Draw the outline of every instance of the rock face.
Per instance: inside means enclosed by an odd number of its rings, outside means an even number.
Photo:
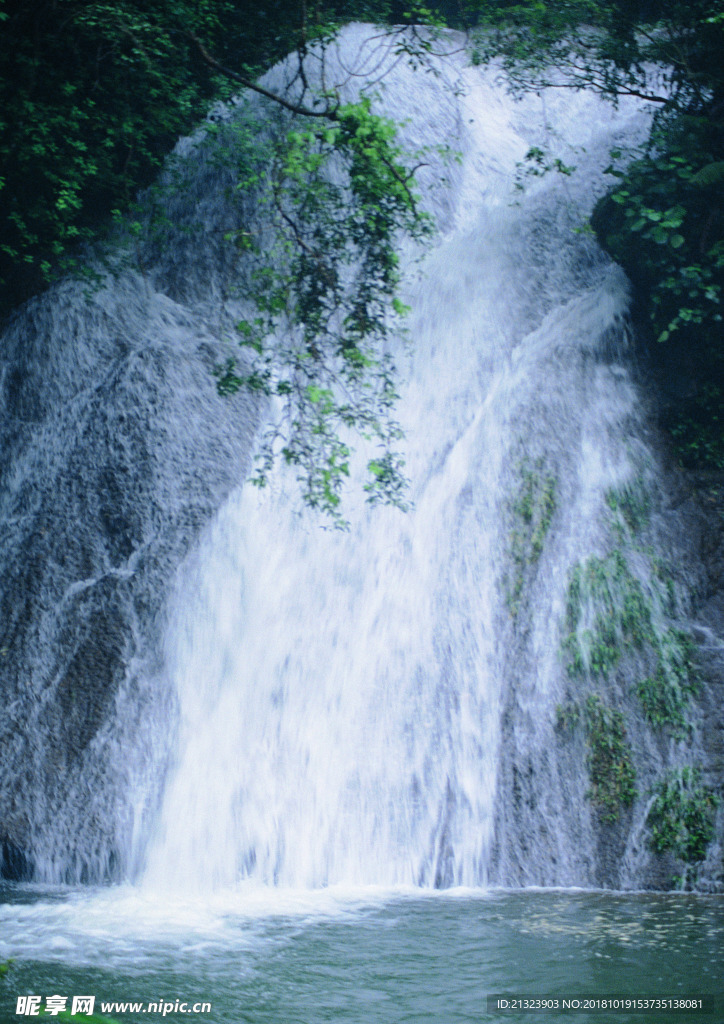
[[[693,595],[692,632],[697,644],[697,656],[702,683],[700,695],[697,699],[699,740],[702,756],[704,781],[721,799],[717,817],[715,838],[699,873],[698,887],[706,890],[724,892],[724,473],[677,473],[682,504],[690,525],[689,535],[696,546],[695,556],[702,568],[699,585]]]
[[[253,404],[245,397],[219,398],[212,373],[220,345],[195,313],[158,292],[140,275],[124,274],[86,296],[80,283],[66,283],[35,300],[19,313],[3,338],[0,491],[3,539],[0,548],[0,644],[1,692],[0,871],[7,876],[67,880],[115,876],[126,871],[133,855],[132,838],[159,785],[158,768],[171,739],[156,719],[173,696],[165,690],[158,647],[159,621],[172,574],[207,520],[248,470],[255,420]]]
[[[529,710],[530,677],[511,678],[504,702],[493,877],[503,884],[542,885],[575,884],[617,889],[669,889],[679,883],[701,891],[724,891],[722,840],[724,816],[721,804],[711,814],[714,835],[703,861],[688,864],[671,850],[654,851],[649,814],[661,780],[692,768],[697,774],[697,787],[719,796],[724,792],[724,604],[721,565],[724,548],[721,474],[694,474],[674,466],[653,425],[645,435],[656,478],[639,485],[648,510],[635,529],[624,528],[609,509],[602,514],[610,554],[598,560],[599,567],[620,553],[622,571],[637,574],[652,630],[642,640],[632,632],[609,637],[611,664],[575,671],[565,650],[566,614],[552,628],[564,639],[559,649],[559,704],[536,718]],[[654,636],[672,637],[670,631],[688,638],[693,687],[684,700],[680,726],[663,713],[658,722],[647,716],[639,690],[642,680],[655,678]],[[609,778],[614,794],[608,806],[601,798],[601,762],[594,768],[596,739],[585,709],[592,694],[607,711],[610,726],[620,714],[621,735],[611,727],[603,738],[610,745]],[[533,630],[517,627],[511,639],[514,661],[532,660]],[[658,396],[657,382],[646,374],[638,379],[639,394],[648,404],[649,423],[655,421]],[[527,575],[522,601],[542,600],[541,582],[533,571]],[[589,605],[586,629],[596,634],[594,616],[607,610],[600,593]],[[613,605],[623,609],[626,592],[619,581],[607,581]],[[617,778],[629,766],[635,796],[628,802]],[[590,551],[583,549],[576,564],[589,564]],[[661,583],[665,581],[666,601],[660,602]]]

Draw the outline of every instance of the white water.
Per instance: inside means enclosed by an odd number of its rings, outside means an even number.
[[[299,512],[293,486],[280,476],[266,493],[244,488],[231,498],[179,574],[165,641],[167,671],[177,688],[180,706],[178,753],[148,856],[143,883],[149,890],[226,888],[244,878],[293,888],[341,884],[484,885],[491,877],[511,881],[505,844],[514,826],[496,804],[504,742],[533,749],[546,741],[562,682],[558,649],[567,571],[582,551],[594,553],[601,542],[600,511],[605,490],[632,475],[635,447],[624,440],[635,419],[636,395],[619,360],[625,348],[626,282],[589,240],[574,233],[604,187],[601,171],[610,145],[645,131],[646,115],[630,105],[616,114],[591,97],[560,93],[515,105],[501,85],[457,56],[445,62],[441,79],[399,67],[384,80],[383,110],[397,120],[414,119],[404,132],[411,147],[443,141],[462,153],[462,165],[445,171],[438,162],[422,173],[440,232],[435,248],[406,283],[413,351],[401,407],[415,510],[409,514],[352,507],[349,534],[328,533]],[[558,507],[540,564],[528,585],[532,619],[517,635],[504,599],[510,552],[510,502],[523,459],[541,460],[558,478]],[[591,840],[579,841],[586,780],[575,778],[565,787],[548,784],[546,816],[560,815],[560,834],[550,840],[558,858],[551,878],[535,853],[514,878],[586,884]],[[570,185],[549,177],[519,197],[512,188],[517,164],[530,146],[548,142],[556,156],[575,146],[581,168]],[[343,60],[350,64],[366,35],[354,28],[343,36]],[[522,722],[511,733],[502,713],[512,694]],[[463,88],[456,96],[446,87],[456,80]],[[437,180],[449,172],[450,188]]]

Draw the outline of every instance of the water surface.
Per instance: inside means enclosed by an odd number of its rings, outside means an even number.
[[[14,1016],[16,997],[25,994],[96,994],[96,1013],[102,1001],[210,1001],[209,1014],[115,1013],[121,1021],[202,1021],[211,1024],[314,1024],[325,1021],[355,1024],[460,1024],[503,1020],[599,1022],[717,1021],[724,1019],[724,903],[717,897],[682,894],[627,894],[541,890],[482,892],[463,890],[423,894],[420,890],[330,889],[313,892],[245,888],[203,899],[163,899],[128,888],[99,890],[53,889],[11,885],[0,889],[0,957],[16,960],[0,991],[0,1015],[4,1021],[28,1019]],[[486,1000],[492,993],[531,997],[705,997],[709,1012],[489,1013]]]

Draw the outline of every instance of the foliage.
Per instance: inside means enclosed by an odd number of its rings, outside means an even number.
[[[562,734],[566,734],[572,732],[579,722],[581,717],[581,709],[579,704],[568,700],[567,702],[556,706],[555,717],[555,725],[556,731]]]
[[[594,213],[593,223],[603,243],[628,272],[646,303],[654,337],[667,348],[653,355],[665,376],[677,373],[679,390],[684,376],[689,392],[668,414],[667,424],[681,462],[690,466],[724,467],[724,434],[722,430],[722,396],[724,392],[724,353],[722,349],[722,288],[724,284],[724,208],[720,202],[721,186],[715,169],[724,166],[717,157],[724,156],[724,140],[705,116],[677,112],[658,120],[646,151],[625,171],[610,167],[620,183]]]
[[[604,823],[612,824],[617,821],[622,809],[632,805],[637,795],[635,783],[636,775],[632,760],[632,752],[627,740],[623,716],[621,712],[608,706],[598,694],[589,694],[585,702],[568,701],[556,707],[555,728],[561,737],[568,736],[582,724],[584,729],[587,748],[586,764],[591,786],[587,794],[597,808]]]
[[[514,523],[511,534],[511,554],[513,565],[513,575],[508,584],[507,603],[512,614],[516,615],[519,608],[526,570],[537,563],[541,555],[545,538],[549,530],[556,507],[556,481],[554,476],[544,471],[543,459],[537,459],[533,464],[525,458],[519,467],[520,483],[510,505],[510,512]]]
[[[534,0],[515,2],[495,0],[472,0],[469,11],[481,30],[476,34],[474,43],[478,61],[500,60],[512,86],[519,93],[552,85],[576,89],[592,88],[614,100],[622,95],[641,92],[641,69],[638,65],[640,41],[636,34],[638,5],[620,0],[569,0],[565,3],[545,3]]]
[[[688,632],[664,625],[665,614],[673,612],[671,580],[661,580],[654,563],[646,595],[639,579],[632,574],[622,550],[616,549],[604,558],[593,557],[574,567],[568,589],[566,620],[568,632],[561,645],[568,660],[568,674],[576,678],[589,674],[606,679],[632,648],[647,654],[653,665],[653,670],[634,687],[647,720],[654,726],[667,729],[674,737],[683,738],[689,730],[685,712],[691,697],[699,691],[699,679],[695,664],[695,646]],[[633,531],[641,528],[650,513],[645,488],[632,487],[608,491],[607,504]]]
[[[568,591],[566,618],[568,633],[562,645],[569,658],[569,675],[580,675],[586,672],[605,677],[618,663],[627,646],[642,647],[646,643],[656,642],[651,620],[651,611],[640,582],[630,571],[623,553],[619,549],[604,558],[593,557],[575,567],[572,573]]]
[[[188,129],[217,85],[203,68],[191,74],[192,46],[181,34],[182,25],[207,37],[219,35],[221,15],[232,5],[222,2],[191,3],[161,0],[149,4],[134,0],[112,3],[81,0],[5,0],[0,28],[0,159],[3,203],[0,218],[0,311],[5,311],[47,281],[54,267],[66,264],[70,246],[92,237],[100,220],[115,206],[129,205],[139,184],[147,183],[180,132]]]
[[[604,822],[613,823],[618,819],[621,809],[631,806],[636,798],[635,771],[631,759],[631,751],[626,738],[626,732],[621,712],[608,707],[598,695],[589,695],[585,704],[584,717],[588,747],[587,763],[591,782],[590,798],[600,809]]]
[[[13,963],[12,959],[8,960],[0,963],[0,980],[4,980],[6,977]]]
[[[367,500],[405,506],[403,460],[393,447],[402,434],[392,415],[396,399],[395,366],[388,342],[400,334],[400,320],[406,310],[396,294],[399,277],[396,247],[400,232],[420,240],[431,232],[430,220],[420,211],[406,156],[397,144],[395,123],[373,112],[369,96],[362,96],[357,103],[329,106],[329,117],[290,128],[273,147],[264,196],[277,238],[270,253],[267,230],[257,238],[244,228],[243,245],[254,267],[245,293],[255,301],[255,315],[238,323],[239,340],[248,355],[240,365],[234,359],[219,369],[219,390],[226,394],[245,387],[282,400],[283,414],[264,442],[255,482],[263,487],[279,447],[283,460],[297,468],[306,504],[325,513],[337,527],[346,525],[340,511],[342,487],[350,471],[351,448],[346,438],[352,430],[378,445],[378,452],[368,461]]]
[[[138,188],[150,184],[179,134],[186,133],[200,120],[212,98],[230,95],[233,85],[220,69],[227,57],[247,83],[273,61],[332,28],[339,20],[385,13],[385,4],[369,1],[318,4],[308,16],[304,0],[263,0],[262,4],[239,0],[0,0],[0,316],[45,285],[54,274],[75,266],[77,243],[96,239],[108,223],[112,211],[126,212],[135,200]],[[212,50],[221,66],[207,62],[202,55]]]
[[[651,502],[650,495],[642,480],[638,480],[625,484],[619,488],[612,488],[607,491],[605,497],[606,503],[613,513],[620,517],[624,524],[632,534],[637,534],[647,527],[650,518]]]
[[[723,28],[720,0],[568,0],[564,3],[545,3],[540,0],[470,0],[467,11],[478,27],[474,42],[478,60],[500,59],[513,87],[521,92],[553,85],[560,88],[593,89],[614,102],[624,95],[642,96],[655,102],[681,108],[709,100],[712,91],[720,91],[724,73],[720,59]]]
[[[714,836],[714,823],[715,813],[720,801],[718,796],[701,782],[701,774],[698,768],[683,767],[670,771],[655,787],[655,797],[647,818],[647,823],[651,829],[650,844],[656,853],[670,852],[687,864],[695,864],[704,860],[707,848]]]
[[[714,379],[704,383],[702,368],[701,379],[688,396],[672,405],[665,415],[664,424],[672,438],[674,450],[681,464],[689,468],[700,467],[717,470],[724,469],[724,438],[723,429],[724,419],[722,404],[724,392],[719,382],[720,374],[721,352],[717,349],[711,352],[710,366]]]
[[[624,172],[613,165],[608,170],[622,182],[610,193],[610,201],[621,208],[622,218],[610,214],[608,222],[601,224],[604,240],[609,250],[631,267],[636,280],[647,288],[650,295],[652,320],[659,341],[666,341],[675,333],[685,331],[688,324],[711,329],[721,322],[721,272],[724,267],[724,240],[717,238],[718,230],[716,200],[722,182],[710,171],[724,165],[715,161],[706,119],[688,114],[658,122],[648,150]],[[623,246],[632,243],[632,235],[635,243],[635,261]]]
[[[640,681],[635,688],[646,717],[653,725],[668,728],[673,735],[680,738],[686,736],[689,730],[685,715],[685,711],[691,696],[697,694],[699,687],[699,679],[694,660],[694,645],[690,635],[681,630],[670,628],[657,638],[656,647],[659,655],[653,674]]]
[[[526,186],[526,178],[541,177],[552,171],[567,177],[574,173],[575,166],[564,163],[562,159],[558,157],[554,158],[549,156],[546,151],[537,146],[533,146],[526,152],[523,161],[517,163],[516,168],[515,188],[519,191],[524,191]]]

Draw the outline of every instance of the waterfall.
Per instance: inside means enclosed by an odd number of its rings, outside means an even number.
[[[632,376],[627,280],[582,229],[596,199],[605,192],[608,151],[646,138],[650,114],[634,99],[614,110],[589,93],[552,90],[516,103],[493,68],[472,68],[456,45],[433,74],[414,70],[366,28],[354,25],[342,32],[327,66],[357,90],[361,76],[375,77],[376,108],[402,124],[401,137],[410,150],[429,147],[419,179],[439,233],[426,254],[406,252],[405,299],[411,308],[400,405],[413,510],[371,509],[349,488],[349,532],[327,532],[300,504],[293,480],[279,468],[262,492],[242,484],[258,412],[249,400],[216,398],[210,370],[219,351],[219,325],[234,321],[225,258],[216,241],[234,218],[222,200],[230,178],[215,163],[202,134],[178,148],[191,172],[187,192],[168,201],[173,215],[205,222],[209,245],[187,240],[158,254],[143,273],[125,271],[90,298],[68,283],[31,304],[10,329],[22,371],[7,369],[16,459],[3,484],[20,565],[31,545],[41,569],[25,586],[41,612],[25,635],[6,709],[8,788],[0,790],[5,863],[51,880],[134,875],[150,888],[209,889],[249,882],[297,887],[333,885],[637,884],[652,869],[641,839],[645,801],[605,841],[590,798],[582,738],[561,743],[555,717],[572,690],[562,651],[570,574],[583,558],[607,556],[613,535],[606,496],[642,480],[652,493],[664,493],[642,397]],[[545,147],[578,167],[570,179],[552,173],[516,189],[530,147]],[[644,780],[679,754],[633,724]],[[48,359],[62,363],[60,398],[50,403]],[[11,785],[25,771],[22,812]],[[283,64],[267,80],[277,88],[290,72]],[[25,478],[48,480],[25,499]],[[50,515],[58,530],[55,539],[40,531]],[[642,554],[630,558],[647,587]],[[441,145],[460,155],[459,163],[430,148]],[[37,452],[51,434],[57,438],[40,461]],[[620,679],[613,695],[629,700]]]
[[[229,500],[180,574],[166,635],[167,667],[178,688],[181,716],[178,750],[144,880],[153,887],[228,886],[241,879],[298,887],[336,884],[481,885],[491,879],[504,695],[522,670],[529,676],[521,691],[530,715],[551,718],[551,694],[560,673],[555,622],[561,617],[566,571],[580,546],[594,546],[603,492],[633,473],[626,439],[636,418],[636,396],[621,360],[626,346],[627,283],[589,240],[574,233],[601,184],[600,157],[621,132],[642,132],[646,118],[633,106],[617,116],[591,97],[515,105],[491,76],[456,65],[460,94],[452,97],[448,82],[417,76],[403,66],[381,84],[383,113],[406,123],[406,144],[415,149],[436,138],[463,153],[452,196],[428,173],[428,202],[441,231],[436,246],[406,284],[413,349],[401,408],[414,512],[354,510],[348,535],[329,534],[300,512],[294,489],[280,472],[267,494],[242,489]],[[509,493],[524,466],[542,465],[557,478],[561,504],[554,539],[539,567],[533,623],[535,664],[513,658],[505,572],[510,553]],[[547,181],[517,201],[512,185],[518,160],[545,133],[585,150],[593,169],[569,190]],[[347,65],[362,37],[351,31],[345,39]]]

